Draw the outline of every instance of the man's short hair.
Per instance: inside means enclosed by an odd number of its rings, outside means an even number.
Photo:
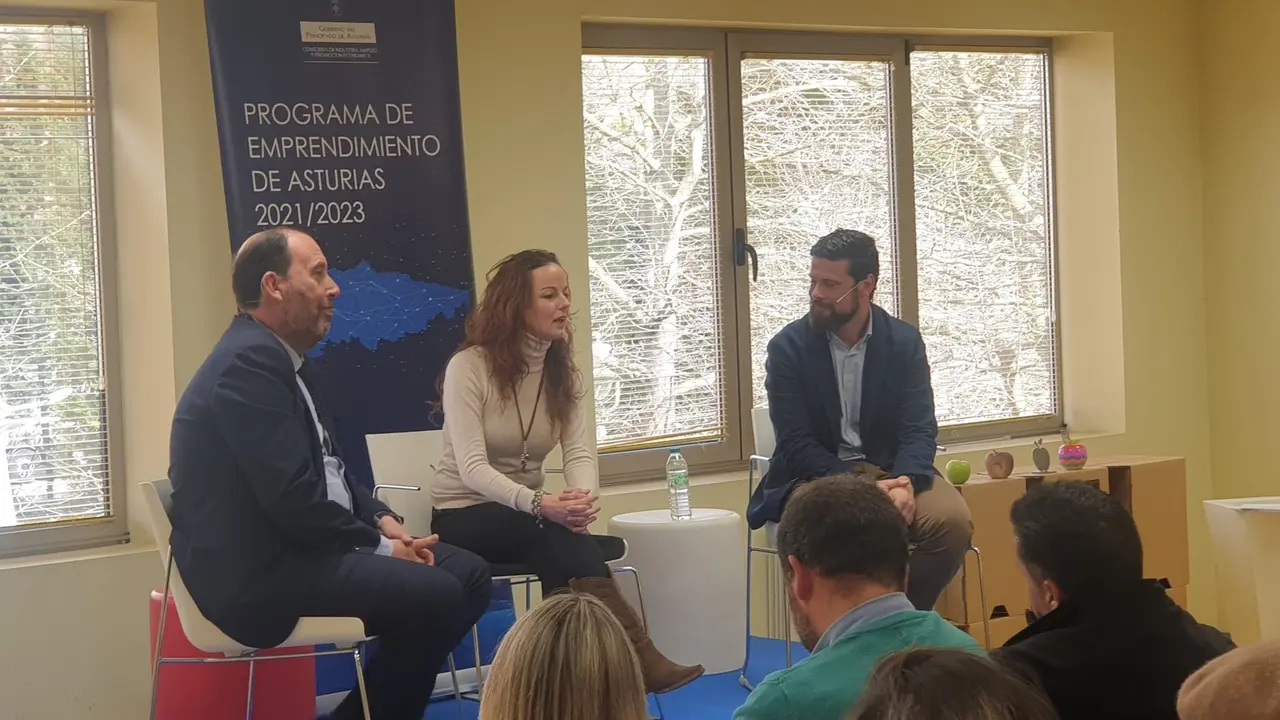
[[[1033,574],[1055,582],[1067,598],[1078,597],[1112,586],[1142,580],[1143,554],[1138,528],[1130,513],[1117,501],[1094,487],[1082,482],[1044,482],[1032,488],[1012,505],[1010,516],[1018,543],[1018,556]]]
[[[794,557],[803,565],[827,579],[865,579],[899,590],[904,586],[908,562],[908,529],[903,517],[885,492],[873,482],[849,474],[819,479],[800,486],[787,501],[778,529],[777,548],[786,574],[791,574],[787,557]]]
[[[822,237],[811,247],[811,257],[829,260],[845,260],[849,274],[858,282],[870,275],[880,277],[879,256],[875,240],[864,232],[840,228]]]
[[[288,228],[270,228],[252,237],[235,257],[232,279],[233,291],[238,308],[255,308],[260,304],[262,295],[262,280],[266,273],[273,272],[282,276],[287,274],[291,261],[291,255],[288,244],[288,234],[293,231]]]

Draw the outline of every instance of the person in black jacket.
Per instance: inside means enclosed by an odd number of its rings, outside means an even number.
[[[421,720],[435,677],[450,652],[486,610],[492,588],[487,563],[471,553],[407,534],[396,515],[347,474],[323,409],[323,399],[303,357],[329,330],[338,287],[329,275],[326,258],[312,237],[294,229],[271,229],[247,239],[235,257],[233,288],[240,311],[183,393],[172,422],[170,477],[173,485],[172,544],[175,561],[198,608],[213,624],[239,643],[260,649],[283,643],[301,617],[355,617],[363,620],[367,633],[379,636],[379,645],[366,670],[371,715],[380,720]],[[364,717],[357,691],[338,707],[334,718]]]
[[[811,250],[809,314],[785,326],[768,344],[765,383],[776,446],[766,474],[750,500],[747,517],[752,529],[765,526],[771,537],[789,496],[798,484],[822,477],[852,473],[876,482],[891,498],[908,523],[913,546],[907,594],[915,608],[929,611],[959,568],[973,533],[968,505],[950,483],[938,477],[934,467],[938,429],[926,349],[918,328],[891,316],[873,302],[880,271],[875,239],[858,231],[838,229],[818,240]]]
[[[1103,492],[1081,482],[1040,483],[1015,502],[1011,510],[1020,567],[1029,584],[1031,624],[994,653],[996,659],[1040,684],[1063,720],[1177,720],[1176,698],[1181,684],[1202,665],[1235,647],[1223,633],[1200,623],[1174,603],[1157,580],[1144,580],[1142,545],[1135,522],[1123,506]]]

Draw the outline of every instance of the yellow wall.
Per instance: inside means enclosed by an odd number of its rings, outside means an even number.
[[[1202,46],[1206,49],[1201,69],[1205,212],[1204,237],[1208,296],[1213,467],[1216,494],[1220,497],[1280,495],[1277,473],[1264,458],[1280,432],[1280,419],[1275,410],[1280,400],[1280,375],[1277,371],[1280,330],[1275,311],[1277,290],[1280,286],[1280,142],[1276,121],[1280,116],[1280,85],[1276,80],[1278,63],[1265,44],[1252,41],[1280,30],[1280,4],[1270,0],[1218,0],[1204,5]]]
[[[1211,571],[1200,501],[1211,496],[1208,397],[1201,220],[1196,14],[1192,2],[1114,2],[1102,0],[1044,2],[851,2],[811,0],[758,0],[752,3],[706,0],[654,0],[642,3],[613,0],[536,3],[494,0],[458,5],[460,66],[468,184],[477,267],[485,267],[510,251],[537,244],[560,253],[574,277],[582,278],[585,261],[579,26],[582,18],[809,28],[951,29],[988,32],[1113,33],[1116,137],[1095,137],[1093,144],[1116,144],[1123,342],[1124,433],[1089,441],[1093,452],[1174,453],[1188,458],[1193,581],[1190,594],[1197,613],[1212,619]],[[1115,272],[1115,267],[1091,268],[1087,262],[1075,263],[1075,277],[1063,277],[1064,292],[1087,292],[1097,278]],[[1093,240],[1082,231],[1060,239],[1064,252]],[[1119,307],[1099,308],[1092,322],[1107,323]],[[1093,352],[1117,355],[1121,348],[1099,345]],[[1088,138],[1078,138],[1083,153],[1093,149]],[[532,109],[513,122],[518,107]]]
[[[540,245],[560,253],[582,292],[586,274],[584,181],[580,105],[580,24],[584,18],[794,27],[1098,33],[1114,54],[1114,137],[1096,137],[1097,144],[1114,143],[1121,300],[1097,311],[1123,312],[1124,435],[1099,438],[1093,450],[1181,454],[1188,457],[1194,609],[1212,619],[1211,571],[1198,501],[1211,495],[1209,397],[1201,202],[1199,18],[1193,0],[976,0],[961,3],[948,0],[630,0],[458,0],[458,30],[466,168],[477,273],[510,251]],[[120,270],[123,314],[127,484],[162,475],[167,465],[167,426],[175,394],[180,392],[229,319],[228,247],[201,0],[105,1],[118,42],[112,55],[138,68],[136,90],[118,93],[116,132],[133,128],[134,166],[116,171],[122,216],[121,256],[136,260]],[[0,688],[8,717],[138,718],[145,714],[145,595],[158,578],[154,557],[117,549],[49,566],[45,561],[1,565],[0,664],[26,673]],[[1232,286],[1210,299],[1228,313],[1215,313],[1214,339],[1254,351],[1213,364],[1238,376],[1234,402],[1212,406],[1224,448],[1263,437],[1268,396],[1254,389],[1268,371],[1264,359],[1277,340],[1264,319],[1246,323],[1248,299],[1267,300],[1257,283],[1275,249],[1265,249],[1264,208],[1274,207],[1266,156],[1235,139],[1228,148],[1207,142],[1209,174],[1235,183],[1224,195],[1236,212],[1210,212],[1210,277]],[[1260,43],[1241,42],[1255,19],[1243,16],[1237,25],[1210,28],[1222,38],[1209,57],[1208,97],[1244,110],[1259,138],[1278,92],[1268,82]],[[663,505],[660,491],[606,498],[604,513]],[[705,492],[707,503],[741,508],[742,484],[727,483]],[[1086,247],[1090,233],[1082,229],[1060,238],[1064,249]],[[85,653],[71,671],[50,651],[55,647]],[[1257,405],[1258,431],[1230,421]],[[1255,81],[1231,79],[1256,52]],[[1221,130],[1232,117],[1205,115],[1205,126]],[[1245,335],[1260,332],[1272,343],[1261,347]],[[1089,287],[1080,273],[1063,281]],[[1120,353],[1117,347],[1098,346],[1096,353]]]

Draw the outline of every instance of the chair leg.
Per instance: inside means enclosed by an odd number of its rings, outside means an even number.
[[[462,708],[463,697],[461,691],[453,652],[450,652],[447,657],[448,664],[455,700],[457,704],[459,717],[465,719],[465,715]]]
[[[739,683],[750,691],[754,689],[747,676],[751,651],[751,621],[752,599],[752,569],[751,530],[748,526],[747,533],[746,570],[746,617],[744,637],[745,642],[743,666],[739,678]]]
[[[455,660],[452,651],[448,656],[448,663],[455,700],[461,702],[462,698]]]
[[[153,674],[149,720],[156,720],[157,705],[158,697],[158,679],[161,662],[157,657]]]
[[[984,646],[987,650],[991,649],[989,622],[990,618],[985,595],[985,581],[980,550],[976,546],[972,546],[968,549],[974,553],[977,565],[980,600],[980,604],[983,620]]]
[[[352,654],[356,675],[358,692],[360,693],[364,720],[372,720],[370,711],[368,694],[363,670],[362,655],[359,645],[352,649]]]
[[[253,714],[254,692],[256,663],[252,658],[248,662],[248,688],[246,702],[245,720],[252,720]]]
[[[152,683],[151,704],[149,718],[155,720],[156,716],[158,696],[159,673],[162,665],[162,654],[166,629],[172,572],[174,561],[171,548],[166,566],[165,582],[162,599],[154,657]]]
[[[476,679],[477,681],[477,695],[481,696],[483,692],[483,686],[484,682],[482,665],[483,664],[478,633],[478,626],[473,626],[471,632],[473,643]]]
[[[638,571],[634,566],[624,566],[612,569],[612,574],[616,576],[618,574],[631,574],[635,580],[641,625],[643,629],[647,632],[647,618],[644,601],[642,587]]]
[[[785,643],[785,661],[787,669],[792,667],[792,624],[789,604],[785,597],[786,590],[783,588],[782,593],[784,597],[781,600],[784,621],[783,628]],[[781,582],[785,582],[785,578],[780,578]]]

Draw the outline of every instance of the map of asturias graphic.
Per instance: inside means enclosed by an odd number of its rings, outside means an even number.
[[[315,356],[322,355],[328,346],[355,341],[374,351],[382,343],[394,343],[409,334],[426,330],[437,317],[453,317],[466,308],[470,300],[470,290],[414,280],[403,273],[374,271],[365,261],[353,268],[344,270],[332,270],[330,274],[340,287],[341,293],[336,300],[332,327],[326,339],[311,352]]]

